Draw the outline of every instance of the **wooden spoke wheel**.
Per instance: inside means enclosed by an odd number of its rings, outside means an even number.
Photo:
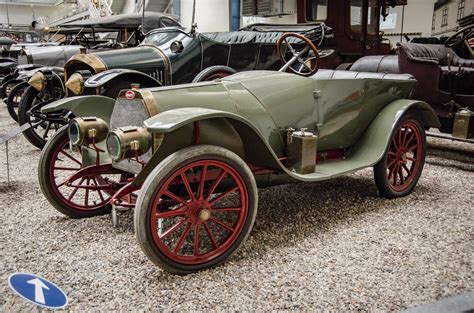
[[[18,110],[18,121],[20,125],[29,124],[31,127],[23,131],[23,134],[29,142],[38,148],[42,149],[50,137],[62,126],[66,123],[66,122],[57,117],[55,120],[48,120],[43,118],[40,111],[42,107],[54,101],[63,97],[63,92],[62,87],[58,86],[53,87],[52,91],[48,88],[39,92],[31,86],[26,89],[21,99]]]
[[[235,154],[225,149],[214,146],[196,146],[176,152],[166,159],[151,173],[145,182],[137,202],[135,214],[135,227],[138,239],[144,251],[151,260],[166,270],[178,274],[185,274],[194,272],[220,264],[236,250],[250,232],[255,218],[257,207],[257,189],[252,173],[246,164]]]
[[[375,181],[381,195],[387,198],[392,198],[404,196],[411,193],[417,183],[422,171],[424,164],[426,152],[426,138],[424,129],[416,118],[411,115],[405,115],[398,123],[391,137],[389,146],[381,161],[378,162],[374,168]]]
[[[108,213],[112,210],[109,201],[124,179],[120,174],[112,174],[108,175],[94,174],[82,177],[66,185],[67,179],[78,171],[83,167],[82,161],[81,152],[78,148],[71,150],[69,147],[69,140],[67,131],[67,127],[63,127],[56,133],[46,145],[40,157],[38,176],[41,188],[43,193],[49,202],[59,211],[64,214],[73,218],[81,218],[99,215]]]

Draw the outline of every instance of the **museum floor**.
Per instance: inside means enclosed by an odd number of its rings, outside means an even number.
[[[40,152],[20,136],[10,143],[10,153],[12,186],[6,186],[5,146],[0,147],[0,216],[0,281],[6,282],[8,275],[16,271],[31,272],[60,283],[70,299],[69,310],[97,309],[104,310],[126,308],[133,309],[233,309],[237,310],[264,309],[356,309],[399,310],[474,290],[473,264],[474,212],[472,205],[474,185],[474,151],[471,145],[430,139],[425,169],[414,193],[405,198],[386,200],[379,197],[370,170],[321,183],[303,183],[273,187],[259,191],[260,205],[255,227],[249,238],[234,257],[220,267],[184,277],[168,274],[152,264],[140,250],[133,231],[132,213],[122,214],[119,228],[112,228],[110,215],[80,220],[67,219],[52,208],[40,192],[37,177],[37,162]],[[0,283],[0,306],[8,307],[10,311],[30,310],[31,306],[9,291],[6,283]],[[0,133],[4,133],[15,126],[4,105],[0,102]]]

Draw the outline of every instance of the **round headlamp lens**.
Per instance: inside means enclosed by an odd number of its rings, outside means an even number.
[[[68,129],[70,142],[74,145],[78,145],[79,144],[81,139],[80,136],[80,130],[79,125],[77,121],[73,120],[70,124]]]
[[[113,160],[117,160],[120,159],[121,153],[121,146],[120,139],[114,132],[110,132],[107,137],[106,142],[107,150],[109,155]]]

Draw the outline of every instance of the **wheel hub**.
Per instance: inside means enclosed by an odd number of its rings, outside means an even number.
[[[211,216],[211,212],[209,204],[205,201],[200,201],[198,200],[189,206],[189,213],[188,217],[191,221],[195,223],[204,222],[208,220]]]
[[[202,209],[199,213],[199,219],[204,222],[205,221],[206,221],[210,218],[211,214],[209,210],[205,209]]]
[[[407,162],[407,154],[406,153],[402,153],[401,158],[402,161],[405,165]]]

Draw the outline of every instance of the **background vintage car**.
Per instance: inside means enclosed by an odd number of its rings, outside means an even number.
[[[351,70],[393,73],[408,73],[414,76],[418,82],[411,98],[427,102],[434,108],[441,122],[440,130],[442,134],[429,132],[430,135],[474,143],[474,59],[474,55],[470,49],[468,41],[474,37],[474,23],[462,28],[443,42],[435,41],[435,44],[410,42],[399,44],[396,56],[370,56],[359,59],[351,66]]]
[[[63,84],[65,63],[74,55],[80,53],[83,48],[89,51],[101,51],[135,46],[143,40],[143,34],[138,30],[142,24],[142,14],[134,13],[124,15],[92,19],[67,23],[62,25],[57,29],[50,30],[52,38],[64,37],[60,46],[29,49],[24,49],[20,54],[19,63],[31,64],[28,70],[12,72],[6,79],[3,85],[6,90],[6,102],[10,115],[22,125],[27,122],[33,125],[31,130],[24,132],[28,139],[36,145],[42,146],[50,131],[55,129],[54,125],[61,122],[61,119],[53,118],[53,126],[48,128],[48,123],[40,123],[25,112],[18,118],[19,103],[24,95],[29,101],[35,99],[36,103],[41,99],[45,101],[51,101],[64,96],[64,88]],[[157,28],[171,25],[179,26],[178,18],[172,15],[152,12],[145,12],[147,27]],[[28,92],[29,83],[26,82],[34,76],[43,79],[47,79],[51,81],[47,89],[45,83],[41,82],[33,85],[38,87],[43,85],[44,89],[39,92],[32,88]],[[41,68],[35,64],[48,65]],[[10,96],[10,90],[14,92]]]
[[[137,47],[120,50],[78,54],[69,59],[64,68],[65,85],[53,75],[46,75],[30,81],[32,87],[27,90],[20,104],[20,125],[27,123],[35,126],[23,132],[29,141],[39,148],[43,147],[47,139],[42,124],[38,124],[41,119],[58,124],[65,112],[46,117],[38,112],[43,105],[64,96],[59,91],[67,88],[69,95],[90,94],[98,94],[115,98],[122,89],[128,88],[133,83],[148,87],[187,83],[195,79],[202,80],[213,79],[231,74],[237,71],[257,69],[277,69],[281,67],[280,57],[277,53],[277,41],[285,31],[297,30],[317,44],[321,44],[324,38],[330,38],[331,30],[321,23],[300,25],[286,25],[279,31],[242,31],[219,33],[198,33],[193,30],[187,33],[183,28],[174,27],[154,30],[146,36],[143,42]],[[42,105],[36,95],[42,92],[55,97],[48,96]],[[67,122],[68,117],[63,120],[63,124]],[[47,92],[53,89],[59,92]],[[300,40],[295,38],[287,40]]]
[[[388,198],[403,197],[412,191],[421,175],[426,151],[424,127],[439,127],[439,122],[430,106],[421,101],[406,100],[416,82],[410,75],[322,70],[308,78],[282,72],[266,71],[241,72],[217,81],[149,89],[124,90],[116,101],[102,96],[80,97],[60,100],[43,108],[45,113],[60,109],[72,111],[76,117],[67,128],[62,128],[46,145],[41,156],[38,175],[43,193],[51,204],[62,213],[76,219],[110,212],[111,207],[135,207],[135,229],[138,240],[144,252],[155,264],[172,273],[186,274],[220,264],[237,249],[251,231],[257,208],[257,187],[296,181],[322,181],[364,168],[374,166],[375,181],[381,195]],[[66,152],[71,143],[76,150]],[[138,197],[133,193],[140,189]]]

